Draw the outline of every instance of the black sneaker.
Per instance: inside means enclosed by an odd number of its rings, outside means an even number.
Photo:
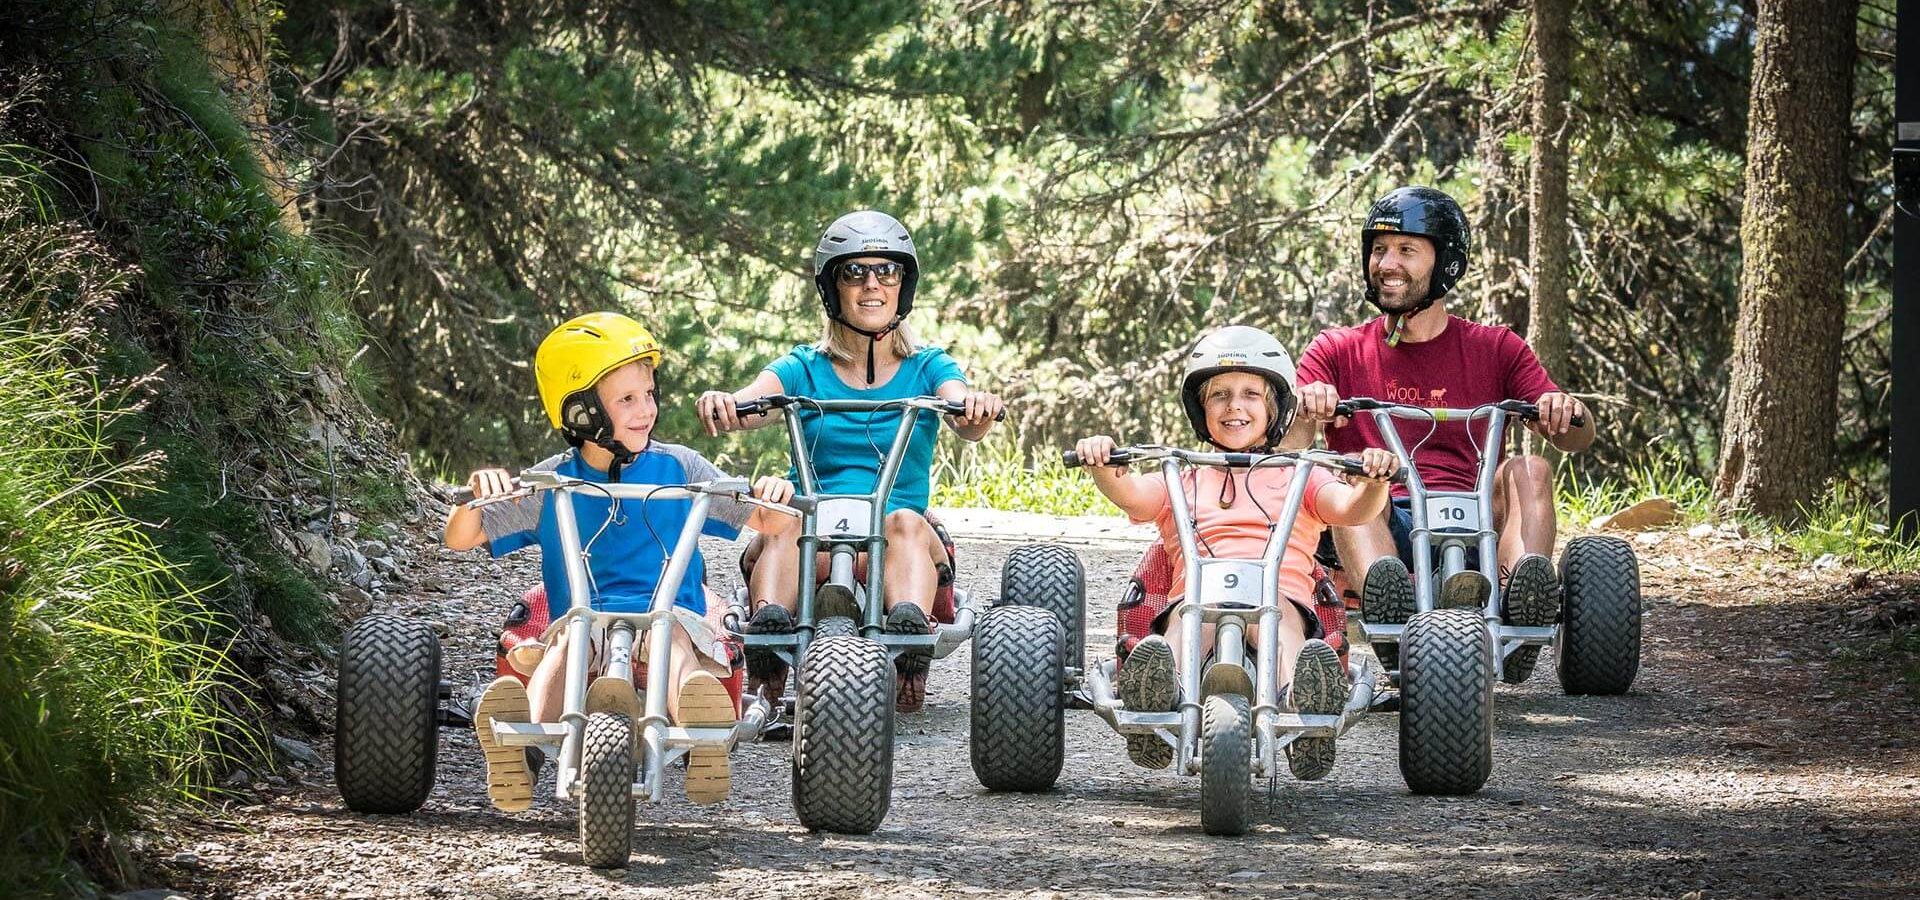
[[[1127,710],[1139,712],[1167,712],[1176,709],[1178,694],[1178,678],[1170,645],[1162,635],[1152,635],[1143,639],[1134,647],[1116,676],[1116,692]],[[1135,764],[1152,769],[1163,769],[1171,766],[1175,749],[1156,734],[1127,734],[1126,739],[1129,756]]]
[[[896,711],[906,713],[917,712],[924,706],[926,681],[931,659],[931,649],[908,649],[895,657],[896,677]],[[890,608],[885,619],[884,630],[888,633],[916,635],[926,635],[931,631],[925,611],[912,602],[901,601]]]
[[[1361,599],[1361,614],[1363,621],[1372,624],[1405,624],[1412,616],[1417,606],[1410,577],[1404,564],[1396,557],[1388,556],[1377,560],[1368,568],[1363,584]],[[1384,670],[1391,671],[1397,669],[1397,642],[1381,642],[1371,645]]]
[[[1310,639],[1304,645],[1294,666],[1289,692],[1290,701],[1298,714],[1333,715],[1341,713],[1349,697],[1348,681],[1341,667],[1337,652],[1322,640]],[[1326,776],[1333,768],[1336,739],[1331,737],[1301,737],[1287,745],[1290,770],[1297,779],[1317,780]]]
[[[745,659],[748,675],[756,690],[761,686],[779,683],[783,688],[788,666],[771,648],[750,646],[746,648]],[[766,603],[752,613],[744,631],[751,634],[791,634],[794,630],[794,623],[790,613],[782,607],[773,603]]]
[[[1541,554],[1527,554],[1516,564],[1507,579],[1504,600],[1504,622],[1517,626],[1543,626],[1553,624],[1560,615],[1560,588],[1551,561]],[[1540,645],[1527,645],[1517,649],[1504,660],[1502,679],[1511,684],[1523,683],[1531,674],[1537,661]]]

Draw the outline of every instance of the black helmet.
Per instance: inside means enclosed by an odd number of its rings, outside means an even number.
[[[1276,446],[1291,424],[1296,408],[1295,384],[1296,372],[1291,356],[1277,339],[1260,328],[1234,325],[1215,330],[1201,338],[1188,354],[1180,392],[1183,408],[1198,437],[1209,443],[1214,442],[1206,425],[1204,407],[1199,391],[1205,381],[1217,375],[1235,372],[1251,372],[1264,378],[1272,389],[1276,412],[1268,423],[1264,448]]]
[[[1377,235],[1389,233],[1415,234],[1429,239],[1435,247],[1436,259],[1429,283],[1429,293],[1407,315],[1424,309],[1447,295],[1466,271],[1470,249],[1470,232],[1467,218],[1458,203],[1444,192],[1425,186],[1408,186],[1395,189],[1374,202],[1368,211],[1362,233],[1361,269],[1368,301],[1379,306],[1378,290],[1372,285],[1368,267],[1373,241]]]
[[[910,313],[918,277],[917,253],[912,238],[904,225],[891,215],[875,210],[861,210],[841,216],[826,229],[816,246],[813,265],[815,285],[829,319],[842,322],[838,291],[834,283],[834,268],[841,260],[863,256],[877,256],[897,261],[905,265],[896,312],[896,322]]]

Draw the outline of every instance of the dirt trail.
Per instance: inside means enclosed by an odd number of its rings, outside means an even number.
[[[175,827],[150,851],[164,879],[194,897],[268,898],[778,896],[839,897],[1448,896],[1583,897],[1915,896],[1920,887],[1920,763],[1913,750],[1916,705],[1901,684],[1867,682],[1833,656],[1825,598],[1842,574],[1802,572],[1743,541],[1668,534],[1640,546],[1648,608],[1644,665],[1633,695],[1605,700],[1561,696],[1546,657],[1531,684],[1498,689],[1495,773],[1480,794],[1460,799],[1411,797],[1398,775],[1394,716],[1372,716],[1340,742],[1338,766],[1328,780],[1259,791],[1255,831],[1240,839],[1208,838],[1199,831],[1197,780],[1131,768],[1120,740],[1088,713],[1069,713],[1069,754],[1057,790],[1041,796],[986,794],[967,766],[967,651],[936,664],[926,712],[900,719],[892,812],[877,834],[854,837],[809,834],[795,824],[788,796],[788,744],[751,744],[736,755],[735,795],[719,807],[641,806],[632,865],[608,874],[579,865],[573,812],[555,807],[546,776],[534,811],[509,817],[487,806],[472,733],[444,732],[438,788],[420,813],[391,819],[346,812],[331,785],[330,760],[287,786],[262,785],[245,801]],[[382,607],[446,624],[447,662],[454,676],[492,666],[489,631],[518,590],[539,577],[534,557],[497,562],[424,550],[411,582]],[[1121,531],[1078,547],[1089,574],[1090,654],[1111,654],[1113,606],[1140,550]],[[993,596],[1009,541],[962,538],[961,578],[973,591]],[[709,543],[716,588],[732,589],[731,549]]]

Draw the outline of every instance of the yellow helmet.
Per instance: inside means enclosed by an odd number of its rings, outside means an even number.
[[[575,317],[552,330],[537,349],[534,367],[542,404],[552,427],[582,440],[596,441],[610,427],[593,388],[602,377],[628,363],[642,361],[657,367],[662,357],[660,345],[648,330],[632,318],[618,313],[598,312]]]

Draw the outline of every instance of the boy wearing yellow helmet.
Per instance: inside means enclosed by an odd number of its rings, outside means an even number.
[[[652,440],[659,407],[654,377],[662,349],[646,328],[623,314],[593,313],[567,321],[545,337],[536,354],[535,371],[545,415],[574,448],[532,468],[599,483],[682,484],[726,477],[717,467],[690,448]],[[626,507],[584,492],[572,500],[579,534],[595,536],[588,564],[596,610],[636,613],[648,609],[670,547],[657,537],[678,535],[690,510],[690,500],[656,500]],[[731,725],[738,712],[721,679],[730,671],[715,628],[704,617],[711,601],[704,586],[704,561],[696,550],[674,604],[675,630],[668,703],[677,725]],[[525,687],[515,678],[501,676],[484,691],[473,716],[487,763],[490,796],[498,809],[517,812],[530,806],[532,785],[522,749],[495,743],[491,721],[557,721],[562,710],[566,647],[562,642],[544,655]],[[497,557],[531,545],[541,547],[543,580],[549,600],[570,596],[551,494],[543,493],[476,507],[456,505],[446,525],[445,544],[456,551],[484,546]],[[791,528],[794,520],[733,501],[715,500],[704,533],[735,539],[744,525],[766,534]],[[725,797],[730,788],[730,765],[723,749],[697,749],[689,753],[688,799],[709,804]],[[625,679],[607,679],[588,694],[589,710],[638,711],[639,703]],[[468,480],[476,501],[512,492],[512,477],[502,468],[476,470]],[[794,486],[782,478],[764,476],[755,483],[754,496],[775,503],[791,498]],[[549,620],[566,610],[549,608]]]

